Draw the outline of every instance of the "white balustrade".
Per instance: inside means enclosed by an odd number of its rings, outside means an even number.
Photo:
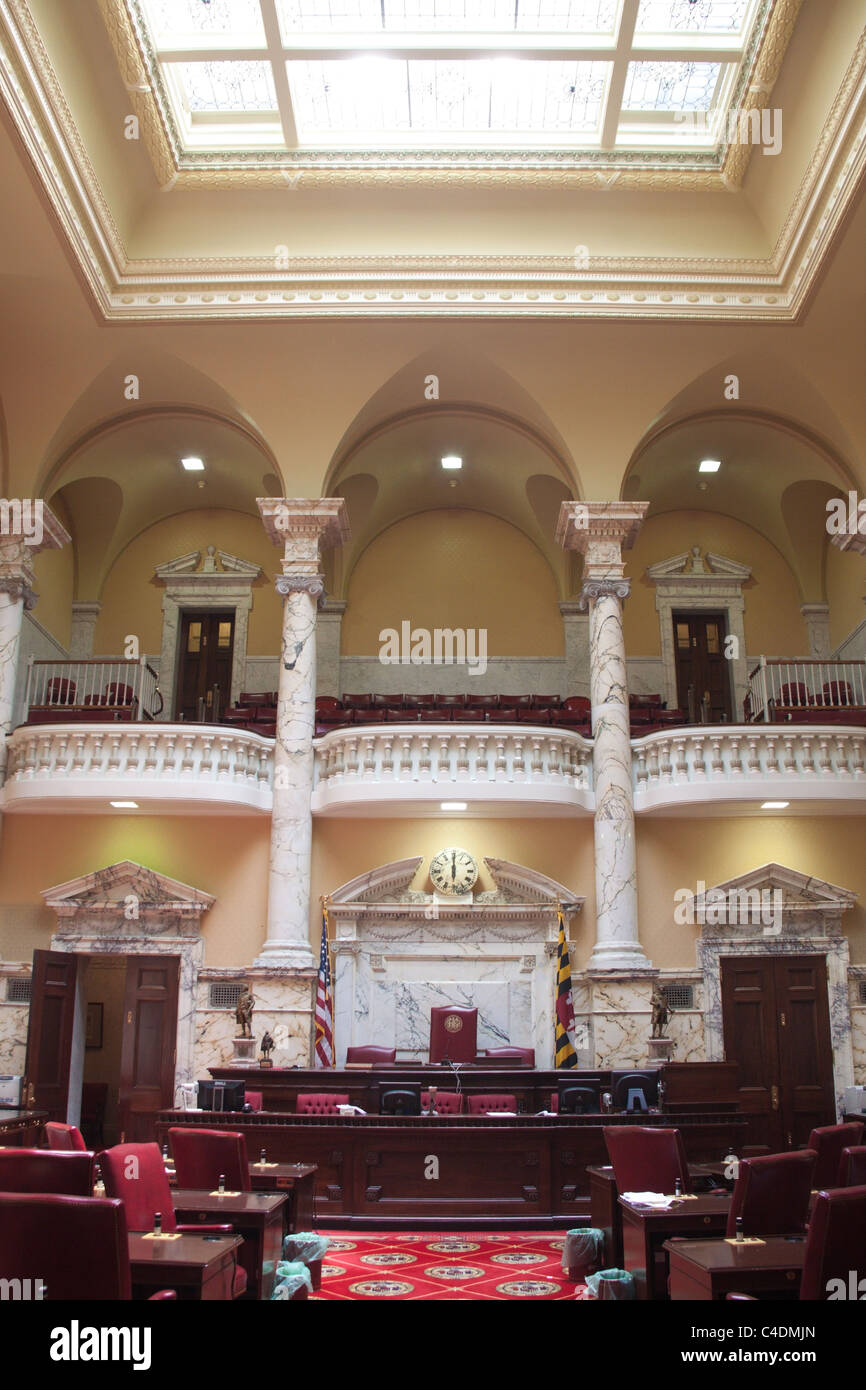
[[[10,737],[6,784],[3,790],[3,809],[9,811],[22,808],[27,803],[122,799],[133,799],[141,804],[177,801],[241,806],[267,813],[271,807],[273,741],[256,734],[213,725],[104,723],[20,726]]]
[[[592,744],[571,731],[550,728],[502,725],[484,727],[449,724],[385,724],[375,727],[350,727],[333,731],[317,741],[313,813],[326,814],[361,806],[431,802],[452,798],[474,803],[531,806],[556,814],[555,808],[592,811]]]
[[[866,728],[761,724],[740,726],[694,726],[632,740],[636,808],[640,811],[723,801],[803,800],[866,801]]]
[[[866,707],[866,662],[811,659],[768,659],[762,656],[759,664],[750,672],[748,694],[746,702],[746,717],[751,720],[772,722],[791,717],[801,722],[820,722],[822,709],[843,714],[846,709],[857,710],[861,716]]]

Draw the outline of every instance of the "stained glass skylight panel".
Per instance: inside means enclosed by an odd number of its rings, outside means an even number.
[[[259,0],[183,0],[140,0],[152,35],[161,46],[190,42],[196,44],[203,40],[209,43],[234,42],[265,44],[265,34]]]
[[[718,81],[721,66],[717,63],[692,63],[636,62],[629,65],[622,105],[623,111],[655,111],[666,112],[689,111],[708,111],[711,107]]]
[[[167,69],[174,72],[182,84],[188,108],[192,112],[229,113],[252,112],[277,112],[277,103],[271,67],[267,62],[231,61],[209,61],[190,63],[166,64]]]
[[[298,33],[346,34],[391,33],[413,34],[539,32],[579,35],[612,35],[618,11],[618,0],[277,0],[284,42],[289,46]]]
[[[636,33],[673,34],[683,33],[712,35],[742,34],[747,15],[754,10],[753,0],[692,0],[641,0],[636,26]]]

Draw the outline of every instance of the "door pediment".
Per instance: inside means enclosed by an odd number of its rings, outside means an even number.
[[[136,936],[153,933],[198,936],[201,930],[201,917],[214,903],[215,897],[127,859],[42,891],[41,895],[46,905],[56,914],[58,933],[70,932]]]

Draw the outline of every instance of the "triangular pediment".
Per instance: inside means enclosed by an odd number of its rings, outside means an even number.
[[[645,575],[654,583],[676,580],[685,584],[696,583],[704,584],[738,582],[744,583],[751,578],[751,568],[734,560],[709,552],[703,555],[696,545],[690,550],[648,567]]]
[[[206,552],[198,551],[185,554],[156,567],[155,574],[160,579],[166,581],[195,577],[196,581],[221,580],[229,576],[236,580],[245,578],[251,581],[259,577],[262,572],[260,566],[210,545]]]
[[[41,895],[47,906],[63,917],[92,913],[121,914],[129,900],[134,898],[138,913],[166,913],[197,917],[213,905],[215,897],[135,862],[126,860],[116,863],[43,891]]]
[[[706,890],[706,894],[742,892],[753,890],[781,891],[786,910],[796,910],[798,906],[805,910],[823,910],[834,913],[852,908],[857,900],[857,893],[777,863],[769,863],[746,873],[712,886]]]
[[[421,855],[386,864],[356,877],[337,888],[329,897],[328,907],[338,916],[351,916],[355,909],[368,910],[380,907],[404,907],[411,910],[422,909],[433,901],[433,894],[422,890],[412,889],[410,885],[422,863]],[[495,889],[476,893],[473,906],[480,908],[495,906],[530,906],[550,909],[561,903],[570,911],[579,911],[585,899],[562,884],[531,868],[499,859],[485,858],[484,862],[494,879]]]

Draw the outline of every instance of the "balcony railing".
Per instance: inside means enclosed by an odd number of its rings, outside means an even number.
[[[444,723],[349,727],[331,732],[316,742],[314,812],[325,814],[384,804],[437,803],[441,800],[464,799],[501,806],[537,806],[539,814],[592,808],[592,745],[576,733],[551,728],[520,726],[462,726]]]
[[[704,803],[820,800],[866,802],[866,729],[821,726],[765,725],[703,726],[650,735],[632,742],[635,807],[638,812]]]
[[[763,657],[751,673],[745,711],[747,722],[784,722],[809,723],[847,723],[866,722],[866,661],[843,662],[824,660],[769,660]]]
[[[29,661],[25,692],[24,721],[28,724],[70,722],[150,721],[161,713],[163,706],[156,673],[144,658],[138,660]]]
[[[254,734],[211,725],[125,724],[70,724],[20,726],[10,737],[3,805],[6,811],[34,804],[96,802],[106,811],[112,799],[135,800],[143,809],[159,803],[161,811],[181,803],[230,810],[239,807],[269,813],[272,803],[272,740]]]

